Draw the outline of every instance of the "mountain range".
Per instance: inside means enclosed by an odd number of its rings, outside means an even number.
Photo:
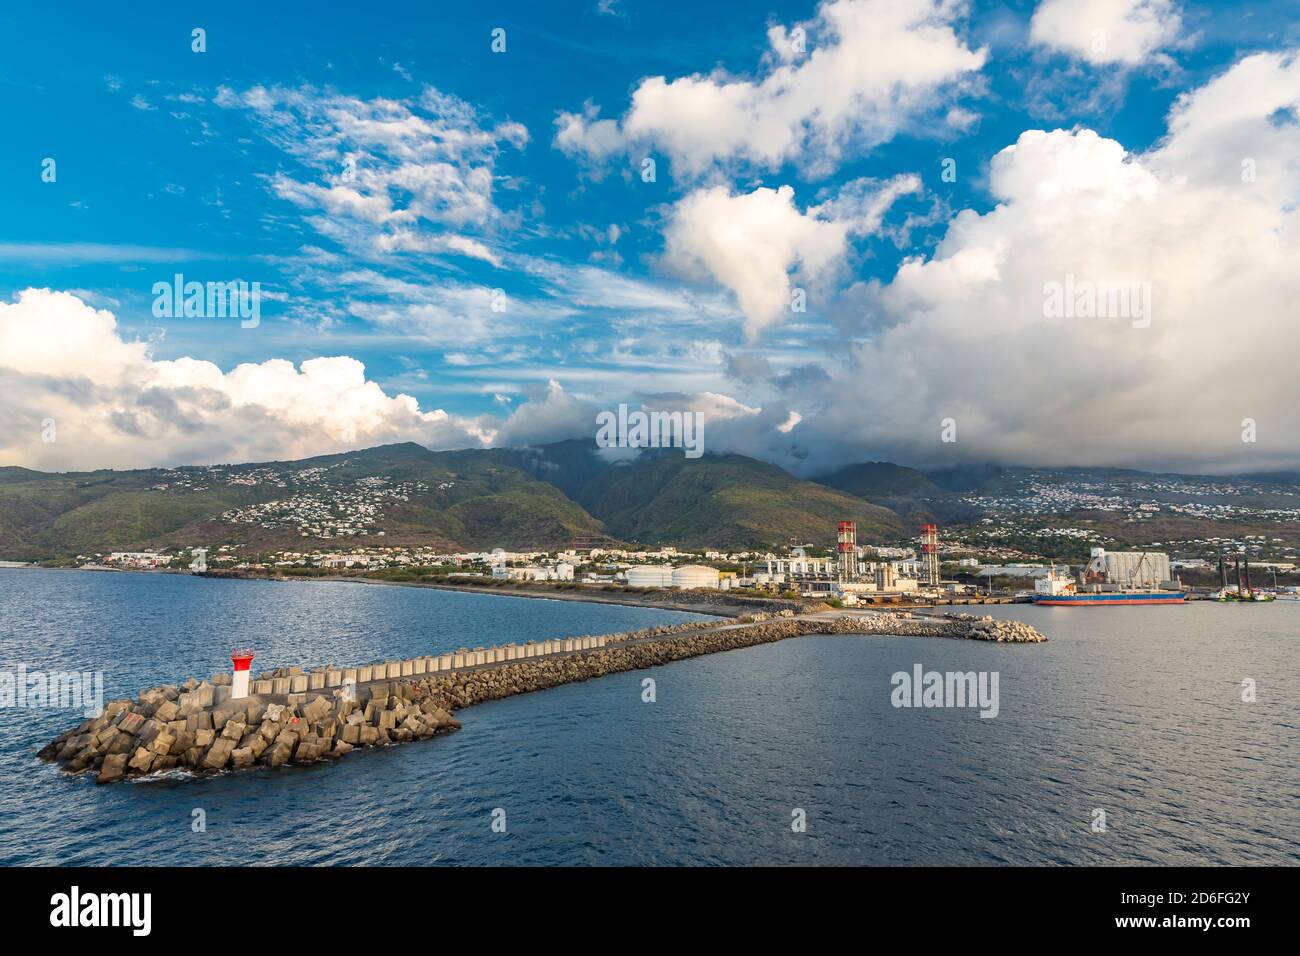
[[[855,520],[861,542],[884,543],[910,539],[919,521],[977,525],[990,513],[1019,521],[1030,535],[1051,516],[1066,515],[1112,533],[1139,519],[1159,518],[1170,528],[1193,531],[1217,517],[1212,509],[1237,508],[1243,527],[1267,528],[1289,517],[1287,540],[1296,524],[1297,475],[1270,475],[1240,480],[1157,475],[1112,469],[1026,469],[974,466],[924,472],[888,462],[860,462],[809,482],[766,462],[734,454],[708,454],[692,460],[673,450],[646,450],[633,457],[608,457],[590,440],[569,440],[534,447],[441,451],[405,443],[294,461],[70,473],[50,473],[0,466],[0,560],[43,560],[145,548],[237,545],[246,550],[329,550],[360,545],[419,546],[440,550],[541,549],[601,543],[671,544],[692,548],[782,548],[796,544],[833,542],[835,521]]]

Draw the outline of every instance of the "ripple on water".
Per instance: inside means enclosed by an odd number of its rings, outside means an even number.
[[[461,732],[419,743],[352,755],[336,764],[187,778],[173,774],[144,785],[96,787],[89,778],[68,779],[32,759],[33,749],[73,721],[58,713],[0,711],[0,863],[236,864],[748,864],[1247,864],[1300,862],[1300,712],[1295,657],[1300,630],[1300,604],[1243,609],[1217,607],[1079,609],[995,608],[1039,626],[1052,641],[1025,647],[917,638],[810,637],[684,661],[655,669],[656,703],[642,703],[641,673],[620,674],[463,710]],[[290,585],[203,581],[186,577],[0,571],[0,648],[6,660],[104,670],[112,694],[218,667],[228,644],[254,643],[262,665],[379,659],[475,644],[628,629],[687,618],[674,612],[331,583]],[[893,709],[889,676],[917,663],[928,669],[1000,672],[1000,715],[985,721],[970,711]],[[1259,680],[1259,701],[1240,702],[1243,677]],[[1107,833],[1092,833],[1093,810],[1106,810]],[[492,811],[506,811],[507,833],[492,833]],[[791,832],[794,809],[806,811],[807,833]],[[207,813],[207,832],[191,830],[194,808]]]

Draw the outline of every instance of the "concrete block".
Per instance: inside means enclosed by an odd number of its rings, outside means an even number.
[[[204,683],[198,686],[188,693],[181,695],[180,702],[182,709],[187,706],[197,708],[211,707],[214,703],[213,694],[214,688],[209,684]]]
[[[148,772],[154,760],[157,755],[152,751],[143,747],[139,747],[129,761],[128,766],[133,769],[143,772]]]
[[[229,700],[231,696],[231,692],[232,688],[227,685],[213,687],[213,699],[214,705],[218,705]]]
[[[460,668],[465,666],[466,662],[466,655],[462,653],[457,653],[452,656],[452,664],[453,668]]]
[[[356,668],[356,680],[360,683],[365,683],[373,680],[373,667],[368,665]]]
[[[351,680],[355,682],[359,680],[358,675],[359,668],[344,668],[342,672],[344,682]]]
[[[222,769],[229,761],[232,753],[235,748],[235,742],[227,739],[222,738],[215,741],[203,761],[203,766],[215,770]]]
[[[328,669],[325,674],[325,687],[336,687],[341,686],[343,679],[343,672],[339,669]]]
[[[412,666],[412,670],[411,673],[418,676],[427,673],[428,663],[428,658],[417,658],[411,662]]]
[[[292,675],[289,677],[290,687],[290,693],[296,694],[299,693],[305,693],[308,689],[308,677],[305,675]]]
[[[395,679],[402,676],[402,662],[388,662],[386,665],[386,677],[390,679]]]
[[[447,654],[439,656],[438,660],[439,664],[438,669],[441,671],[446,671],[451,669],[453,665],[453,655]]]
[[[268,695],[273,693],[273,680],[268,679],[264,680],[258,680],[253,682],[253,693],[261,695]]]
[[[272,693],[276,695],[284,695],[290,693],[290,678],[274,678],[271,682],[273,686]]]

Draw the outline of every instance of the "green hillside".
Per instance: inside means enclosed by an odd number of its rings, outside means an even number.
[[[903,526],[895,513],[822,485],[799,480],[779,467],[740,455],[710,455],[688,460],[680,452],[646,453],[627,463],[607,463],[595,452],[594,444],[566,442],[534,450],[534,473],[565,488],[574,499],[603,522],[612,534],[631,541],[696,547],[713,546],[721,548],[764,547],[833,540],[835,522],[848,519],[857,521],[861,541],[893,539]]]
[[[357,545],[419,545],[439,548],[556,547],[578,535],[603,533],[602,525],[557,489],[486,453],[474,451],[435,453],[410,443],[297,461],[136,471],[50,474],[8,468],[0,476],[0,559],[37,560],[142,548],[238,545],[259,549],[314,549]]]
[[[941,494],[943,490],[920,471],[887,462],[866,462],[846,466],[834,472],[816,479],[818,483],[870,500],[883,498],[912,497]]]

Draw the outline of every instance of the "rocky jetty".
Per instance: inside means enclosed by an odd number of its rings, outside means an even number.
[[[940,637],[1011,643],[1035,643],[1046,640],[1036,629],[1019,622],[960,614],[938,617],[883,613],[854,616],[823,615],[796,617],[786,610],[775,616],[757,614],[739,623],[713,624],[686,623],[606,636],[600,647],[389,679],[287,697],[258,694],[238,699],[223,699],[217,688],[229,683],[229,675],[152,688],[132,700],[112,701],[100,715],[61,735],[38,752],[39,758],[60,763],[70,774],[93,773],[99,783],[177,770],[203,773],[251,767],[309,763],[342,757],[353,749],[423,739],[460,728],[453,711],[482,702],[703,655],[813,634],[861,634]]]
[[[106,705],[103,713],[55,739],[37,754],[41,759],[59,761],[69,773],[95,772],[100,784],[128,777],[174,770],[209,772],[259,765],[273,767],[286,763],[304,764],[342,756],[354,748],[421,739],[459,728],[459,722],[418,684],[397,681],[367,688],[363,700],[317,694],[308,702],[292,705],[273,702],[256,695],[213,705],[198,703],[213,686],[205,682],[179,687],[168,685],[144,691],[136,701],[119,700]]]

